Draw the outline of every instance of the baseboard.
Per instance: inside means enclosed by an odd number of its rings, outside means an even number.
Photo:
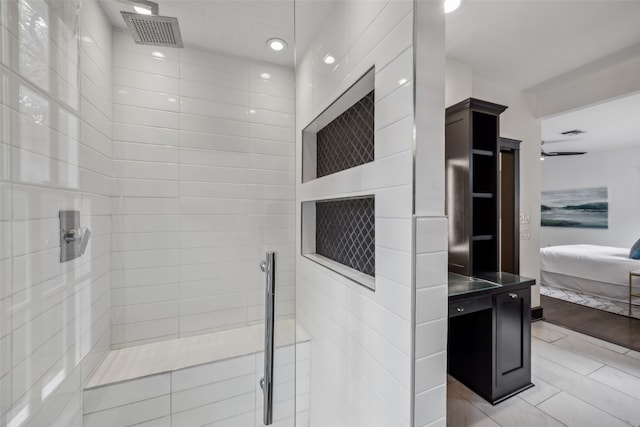
[[[536,307],[532,307],[531,310],[531,321],[534,322],[542,320],[544,320],[543,313],[543,308],[542,306],[538,306]]]

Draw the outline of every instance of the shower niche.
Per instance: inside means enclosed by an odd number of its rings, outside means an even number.
[[[375,69],[371,68],[306,127],[302,132],[302,184],[318,181],[318,188],[330,183],[324,190],[320,190],[323,198],[304,202],[301,206],[302,226],[301,255],[370,289],[375,290],[375,195],[369,194],[343,198],[338,193],[342,182],[352,184],[355,174],[339,174],[374,161],[374,126],[375,100],[374,83]],[[331,181],[323,181],[325,176]]]
[[[316,118],[302,132],[302,183],[306,182],[365,164],[374,161],[374,79],[375,69],[372,68]]]
[[[302,202],[302,246],[301,251],[303,256],[332,270],[370,289],[375,289],[375,195],[370,195],[355,197]]]

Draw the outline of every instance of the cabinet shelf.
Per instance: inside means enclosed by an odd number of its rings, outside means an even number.
[[[472,241],[486,241],[494,239],[495,236],[490,234],[486,235],[480,235],[472,236]]]
[[[487,198],[489,199],[494,197],[494,194],[492,193],[472,193],[472,197],[477,198]]]
[[[487,150],[476,149],[472,149],[472,154],[476,155],[493,157],[494,155],[495,154],[491,151]]]

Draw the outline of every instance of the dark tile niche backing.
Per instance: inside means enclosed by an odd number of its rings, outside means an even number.
[[[374,161],[374,91],[371,91],[343,113],[327,125],[317,133],[317,169],[316,173],[318,178],[370,162]]]
[[[374,196],[361,198],[345,199],[316,202],[316,253],[371,276],[375,276],[375,209]]]

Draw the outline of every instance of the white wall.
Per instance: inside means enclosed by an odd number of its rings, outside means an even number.
[[[520,213],[529,216],[530,220],[529,224],[520,224],[520,231],[529,231],[530,239],[520,241],[520,275],[533,278],[539,283],[540,201],[540,123],[534,116],[530,106],[530,99],[526,93],[474,76],[471,66],[452,59],[447,59],[446,105],[449,106],[470,96],[507,106],[509,107],[500,117],[500,136],[522,141],[520,155]],[[537,284],[532,290],[532,307],[539,306],[539,287]]]
[[[414,317],[414,391],[413,426],[446,426],[446,386],[448,303],[448,286],[447,281],[448,255],[447,220],[444,215],[445,205],[445,113],[445,19],[440,2],[416,2],[414,10],[415,16],[415,58],[416,82],[415,105],[415,178],[414,273],[415,310]]]
[[[267,250],[278,250],[278,312],[280,316],[292,315],[294,307],[294,263],[293,259],[294,225],[294,82],[293,69],[189,48],[177,49],[137,46],[127,32],[115,31],[113,37],[114,53],[113,122],[114,154],[113,223],[113,346],[118,347],[242,326],[259,321],[264,317],[264,275],[257,266]],[[163,52],[165,59],[157,59],[150,54],[155,51]],[[271,75],[270,81],[259,78],[265,72]]]
[[[376,264],[375,291],[370,290],[298,255],[296,261],[296,316],[299,327],[309,332],[311,340],[310,408],[299,414],[298,422],[305,426],[309,419],[312,426],[402,426],[411,424],[413,347],[412,310],[413,118],[413,1],[374,1],[370,2],[335,2],[326,20],[306,52],[299,53],[296,71],[297,145],[297,203],[309,200],[367,194],[376,194]],[[375,64],[375,160],[367,164],[301,184],[301,130],[361,76]],[[335,65],[326,65],[322,60],[328,52],[336,57]]]
[[[529,94],[534,95],[530,99],[530,104],[535,117],[542,118],[591,105],[640,91],[640,59],[634,51],[636,47],[632,46],[618,52],[543,83],[527,90]]]
[[[473,95],[473,74],[471,66],[462,62],[448,58],[447,57],[446,62],[445,89],[445,105],[448,107],[466,99]]]
[[[548,157],[542,162],[541,191],[596,187],[607,187],[609,208],[609,229],[601,229],[542,227],[540,242],[542,247],[553,245],[576,244],[580,243],[629,248],[640,238],[640,222],[637,217],[640,210],[640,146],[613,150],[592,152],[580,156]]]
[[[0,424],[12,426],[81,426],[81,387],[109,348],[110,340],[110,273],[111,73],[111,43],[110,26],[98,5],[92,1],[83,1],[77,28],[76,11],[79,1],[3,0],[0,4],[0,43],[1,47],[0,89]],[[92,234],[86,253],[73,261],[60,264],[58,210],[81,210],[81,225],[91,228]]]

